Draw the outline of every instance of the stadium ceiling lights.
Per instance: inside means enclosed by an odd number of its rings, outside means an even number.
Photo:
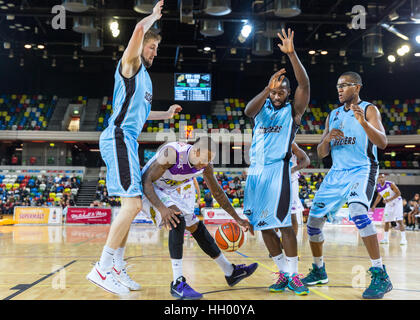
[[[417,43],[419,43],[420,45],[420,34],[418,35],[417,35],[415,39]]]
[[[393,63],[397,60],[396,59],[394,55],[388,55],[387,59],[388,59],[389,62]]]
[[[251,24],[245,23],[242,27],[240,34],[238,37],[239,42],[244,43],[247,39],[252,31],[253,28]]]

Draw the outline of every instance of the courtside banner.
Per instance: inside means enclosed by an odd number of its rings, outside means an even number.
[[[205,225],[206,224],[221,224],[229,222],[233,222],[235,221],[225,210],[218,208],[203,208],[202,207],[201,212],[203,216]],[[243,208],[235,208],[235,210],[239,216],[239,217],[243,219],[247,219],[246,215],[243,214]]]
[[[72,207],[67,208],[67,216],[66,223],[72,223],[95,224],[110,224],[111,220],[112,212],[110,208],[102,208],[92,207],[86,208]]]
[[[38,207],[15,207],[14,210],[14,218],[13,218],[16,222],[18,224],[48,224],[49,215],[50,211],[50,208]]]

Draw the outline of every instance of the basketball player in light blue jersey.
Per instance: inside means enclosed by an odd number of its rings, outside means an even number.
[[[102,132],[99,143],[101,154],[107,168],[107,188],[110,196],[121,196],[121,208],[117,217],[112,223],[100,260],[95,265],[87,276],[87,279],[102,288],[112,293],[119,294],[127,294],[131,290],[139,290],[141,286],[130,278],[126,271],[123,257],[129,230],[131,223],[142,207],[142,191],[141,172],[139,163],[137,138],[141,132],[146,119],[153,120],[168,119],[181,110],[181,106],[175,105],[171,106],[167,112],[151,112],[152,92],[152,85],[150,77],[146,69],[152,66],[154,58],[157,54],[157,49],[161,39],[159,35],[152,32],[148,29],[160,18],[164,0],[156,4],[151,15],[147,16],[137,24],[126,49],[116,68],[113,102],[113,113],[109,121],[108,127]],[[177,218],[173,216],[173,223],[179,222]],[[163,220],[167,221],[169,217],[163,215]]]
[[[279,269],[279,277],[276,283],[270,287],[270,292],[283,292],[287,287],[298,295],[306,295],[309,291],[301,282],[298,275],[298,260],[296,236],[292,227],[291,216],[292,203],[291,186],[291,166],[292,144],[303,114],[309,101],[310,91],[309,79],[294,49],[293,41],[294,33],[289,29],[287,35],[284,29],[278,35],[282,43],[278,45],[281,51],[289,56],[298,85],[292,103],[288,99],[291,93],[289,81],[284,75],[285,69],[280,70],[272,76],[267,87],[247,104],[244,114],[252,118],[255,122],[250,153],[251,164],[248,171],[244,197],[244,212],[248,217],[255,230],[261,230],[264,242],[272,258]],[[282,245],[276,233],[275,228],[281,228],[283,246],[287,257],[282,254]]]
[[[339,209],[347,202],[351,219],[357,227],[369,254],[372,264],[369,270],[372,278],[370,286],[363,292],[363,298],[372,299],[381,298],[393,288],[380,255],[378,239],[375,227],[367,214],[371,203],[378,174],[377,147],[384,150],[387,145],[387,138],[381,120],[381,116],[376,106],[360,99],[359,94],[362,84],[361,76],[354,72],[346,72],[339,77],[337,85],[339,100],[342,105],[336,109],[332,110],[326,120],[324,133],[317,148],[318,156],[323,159],[331,152],[333,166],[325,177],[315,196],[307,224],[310,245],[314,259],[313,268],[310,272],[302,281],[307,285],[324,284],[328,282],[323,256],[323,246],[324,238],[322,230],[326,220],[331,221]]]

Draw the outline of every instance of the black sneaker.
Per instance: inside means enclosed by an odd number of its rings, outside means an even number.
[[[225,276],[228,285],[232,287],[243,279],[250,276],[257,269],[258,265],[258,263],[254,263],[247,266],[245,264],[237,265],[232,264],[234,268],[233,272],[231,276]]]

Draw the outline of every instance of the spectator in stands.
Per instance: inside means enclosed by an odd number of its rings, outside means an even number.
[[[2,167],[3,165],[7,165],[7,161],[6,158],[2,157],[1,162]]]
[[[419,193],[417,193],[412,197],[414,198],[410,201],[416,201],[414,202],[419,203],[420,201],[420,197]]]
[[[318,190],[321,185],[321,184],[323,180],[322,174],[320,177],[318,174],[318,180],[315,185],[315,189]]]
[[[208,207],[213,207],[213,198],[209,190],[206,190],[206,192],[204,196],[205,206]]]

